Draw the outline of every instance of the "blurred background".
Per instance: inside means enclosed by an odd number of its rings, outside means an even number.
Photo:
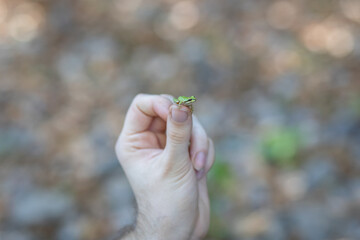
[[[0,240],[54,239],[59,240],[90,240],[105,239],[135,219],[133,195],[114,153],[114,144],[121,129],[125,113],[133,97],[140,92],[155,94],[166,93],[174,95],[196,95],[195,112],[215,142],[217,153],[216,162],[208,177],[212,206],[211,228],[207,239],[282,240],[360,240],[360,0],[102,0],[0,0]]]

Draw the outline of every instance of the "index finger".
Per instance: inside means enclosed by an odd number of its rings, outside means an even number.
[[[126,134],[132,134],[142,132],[148,129],[154,117],[159,117],[165,121],[167,120],[170,105],[172,104],[171,101],[164,97],[158,95],[142,94],[138,94],[134,99],[130,106],[126,116],[123,128],[123,132]]]

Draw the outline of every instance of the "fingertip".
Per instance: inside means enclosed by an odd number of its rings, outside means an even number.
[[[172,106],[170,110],[171,114],[171,119],[177,123],[183,123],[187,121],[185,120],[188,120],[190,113],[189,109],[186,107],[182,107]]]
[[[194,168],[198,171],[202,170],[202,168],[203,170],[206,164],[206,153],[202,151],[200,152],[198,152],[195,157],[194,162]]]

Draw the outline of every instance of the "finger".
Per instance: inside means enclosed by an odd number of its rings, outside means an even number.
[[[195,115],[193,115],[193,125],[191,139],[190,154],[194,168],[198,171],[200,171],[205,167],[208,149],[208,139],[207,134]]]
[[[209,138],[208,141],[208,145],[209,145],[207,158],[206,162],[205,171],[206,174],[209,172],[213,165],[215,160],[215,151],[214,144],[211,138]]]
[[[167,99],[158,95],[138,94],[133,101],[127,113],[124,124],[123,131],[126,134],[132,134],[144,131],[148,129],[154,117],[159,117],[165,121],[166,121],[169,107],[172,103]]]
[[[166,128],[166,122],[160,118],[154,118],[148,130],[153,132],[160,133],[165,132]]]
[[[196,227],[192,235],[192,239],[203,239],[207,233],[209,228],[210,220],[210,203],[208,195],[207,182],[206,177],[205,177],[198,181],[199,198],[198,202],[199,214],[196,225]]]
[[[174,96],[167,94],[161,94],[159,95],[168,99],[172,102],[173,102]]]
[[[157,138],[158,140],[159,148],[164,149],[164,148],[166,144],[166,135],[163,133],[156,133]]]
[[[170,113],[168,117],[167,123],[166,136],[167,137],[165,150],[167,154],[170,154],[172,159],[176,159],[180,158],[184,159],[186,153],[186,158],[189,158],[189,144],[191,135],[192,123],[192,119],[190,111],[187,107],[179,107],[174,105],[170,107]]]
[[[214,162],[215,158],[215,152],[213,143],[211,139],[209,137],[208,140],[208,144],[207,157],[205,162],[205,166],[203,168],[196,172],[197,179],[202,179],[208,172],[211,168]]]

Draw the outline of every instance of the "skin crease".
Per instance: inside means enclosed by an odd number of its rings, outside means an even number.
[[[127,240],[136,239],[152,239],[193,240],[202,239],[208,231],[210,215],[210,206],[206,182],[206,175],[214,161],[214,149],[213,144],[198,120],[190,111],[188,107],[174,105],[172,101],[173,97],[168,95],[157,95],[139,94],[134,99],[127,113],[122,131],[115,146],[116,153],[134,192],[139,212],[135,229],[121,239]]]

